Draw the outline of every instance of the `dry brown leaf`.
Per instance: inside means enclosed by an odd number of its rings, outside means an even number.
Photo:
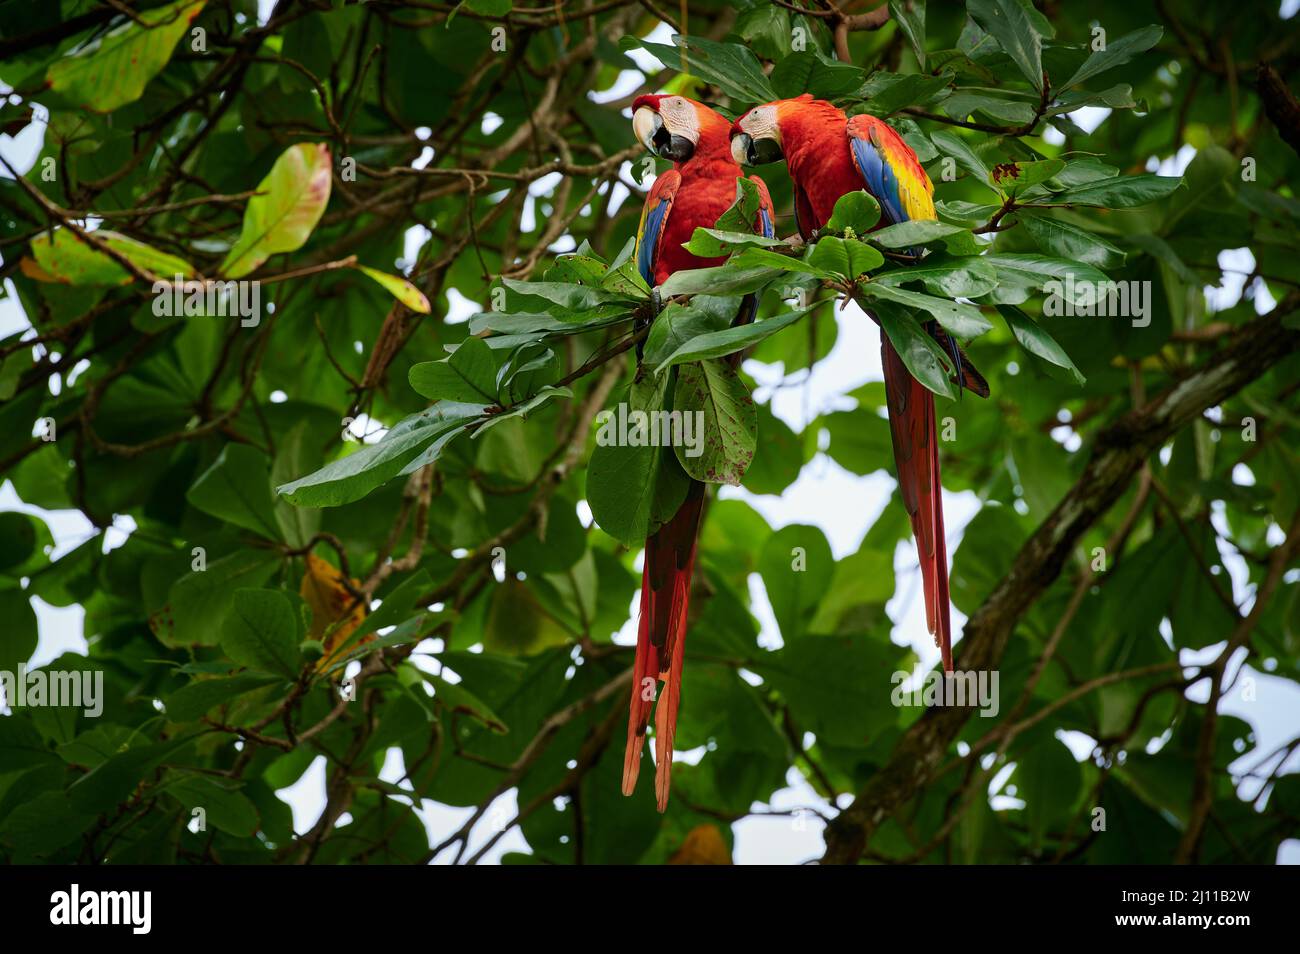
[[[309,553],[306,557],[306,569],[299,592],[311,610],[312,620],[307,639],[323,641],[324,651],[316,667],[318,671],[333,663],[336,652],[342,648],[364,619],[367,611],[363,602],[358,602],[344,584],[344,575],[327,561]],[[363,637],[356,646],[372,641],[376,636],[372,633]],[[352,588],[359,588],[359,582],[353,579]]]
[[[731,865],[733,862],[723,837],[719,830],[711,824],[701,824],[689,832],[680,847],[670,858],[668,863],[672,865]]]

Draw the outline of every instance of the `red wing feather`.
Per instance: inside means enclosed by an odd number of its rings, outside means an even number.
[[[928,629],[941,651],[945,671],[952,671],[950,601],[934,401],[934,395],[911,375],[890,342],[882,332],[882,359],[891,433],[902,497],[911,521],[921,568]]]
[[[637,780],[644,738],[660,680],[665,683],[655,714],[656,791],[659,811],[665,810],[669,792],[673,745],[679,701],[691,583],[699,522],[704,496],[704,484],[692,481],[686,500],[672,519],[646,541],[637,647],[622,788],[624,795],[632,794]]]

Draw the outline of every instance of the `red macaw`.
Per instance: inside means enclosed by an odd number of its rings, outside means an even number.
[[[719,266],[726,258],[700,258],[681,247],[699,227],[711,228],[737,198],[736,180],[744,174],[730,154],[728,121],[710,108],[681,96],[639,96],[632,105],[635,136],[652,152],[674,162],[674,168],[658,176],[645,202],[637,238],[637,261],[640,274],[652,288],[662,284],[674,271]],[[637,781],[645,734],[660,680],[667,685],[655,715],[656,792],[659,811],[664,811],[668,802],[674,736],[679,702],[688,604],[698,528],[704,496],[704,484],[693,480],[685,500],[675,515],[646,540],[638,633],[622,788],[624,795],[631,795]],[[754,227],[765,236],[774,235],[772,202],[762,178],[753,176],[761,200]],[[752,320],[757,308],[756,295],[743,300],[735,324]]]
[[[807,95],[754,107],[736,120],[731,129],[733,158],[751,166],[786,158],[794,192],[796,218],[801,235],[807,240],[830,219],[837,200],[849,192],[865,190],[875,198],[882,209],[881,225],[936,217],[932,199],[933,185],[914,152],[888,123],[867,114],[849,118],[832,104]],[[945,671],[952,671],[950,601],[933,394],[911,375],[886,335],[881,333],[882,362],[893,446],[903,500],[910,517],[920,557],[928,628],[940,650]],[[953,358],[959,385],[987,397],[987,385],[948,335],[932,321],[925,328]]]

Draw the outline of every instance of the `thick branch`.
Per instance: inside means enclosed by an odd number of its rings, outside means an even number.
[[[1100,433],[1093,454],[1081,477],[1020,550],[1008,572],[966,625],[957,667],[964,670],[996,669],[1018,620],[1058,577],[1064,563],[1084,533],[1109,510],[1130,484],[1148,457],[1176,432],[1207,409],[1225,400],[1300,348],[1300,332],[1284,329],[1278,319],[1300,306],[1300,295],[1289,296],[1271,313],[1243,328],[1235,340],[1202,368],[1140,408],[1124,416]],[[918,793],[938,766],[973,710],[953,707],[930,710],[908,730],[885,764],[827,830],[824,863],[856,863],[878,826]]]

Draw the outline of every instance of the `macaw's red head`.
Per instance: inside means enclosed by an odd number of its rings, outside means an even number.
[[[679,95],[643,95],[633,102],[633,126],[636,137],[648,150],[662,158],[682,164],[701,153],[720,153],[725,156],[728,148],[729,124],[725,118],[705,105]]]
[[[738,118],[730,127],[730,149],[735,162],[744,165],[759,165],[777,161],[785,157],[785,138],[806,114],[819,114],[826,108],[838,114],[841,124],[845,115],[828,103],[814,99],[812,95],[806,93],[796,98],[775,101],[752,108]]]

